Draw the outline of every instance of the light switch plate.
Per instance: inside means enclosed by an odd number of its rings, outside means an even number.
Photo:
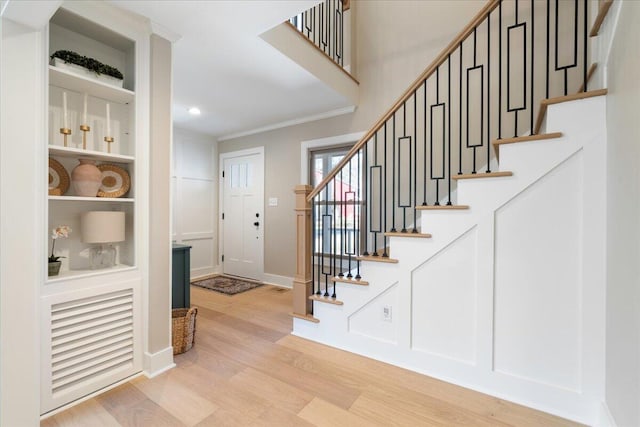
[[[274,197],[270,197],[268,200],[268,206],[273,207],[279,206],[278,205],[278,198]]]

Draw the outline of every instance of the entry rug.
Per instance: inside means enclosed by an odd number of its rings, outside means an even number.
[[[247,291],[264,285],[263,283],[255,282],[227,276],[216,276],[209,278],[191,282],[192,285],[212,290],[229,295],[233,295]]]

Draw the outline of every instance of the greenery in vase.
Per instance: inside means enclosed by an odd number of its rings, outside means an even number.
[[[54,253],[55,243],[57,239],[62,238],[67,238],[69,234],[72,230],[69,226],[65,225],[61,225],[53,229],[51,237],[52,239],[52,247],[51,254],[48,258],[48,262],[57,262],[61,258],[65,258],[62,256],[55,256]]]
[[[56,58],[62,60],[66,63],[69,63],[81,66],[89,70],[94,72],[98,75],[103,74],[122,80],[123,79],[123,75],[118,69],[102,63],[92,58],[84,56],[72,51],[62,50],[58,50],[51,55],[51,59]]]

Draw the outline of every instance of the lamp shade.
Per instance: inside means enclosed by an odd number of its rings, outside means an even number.
[[[125,213],[117,211],[90,211],[81,214],[81,225],[82,241],[86,243],[110,243],[125,241]]]

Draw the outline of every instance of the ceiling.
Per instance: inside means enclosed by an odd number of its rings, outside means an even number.
[[[259,37],[260,34],[318,3],[318,0],[254,1],[241,0],[225,1],[195,1],[191,0],[173,1],[140,1],[112,0],[115,5],[149,18],[154,24],[165,28],[179,37],[173,48],[173,110],[174,126],[218,137],[244,132],[343,108],[349,105],[348,101]],[[203,113],[199,116],[191,116],[187,110],[196,105]]]

